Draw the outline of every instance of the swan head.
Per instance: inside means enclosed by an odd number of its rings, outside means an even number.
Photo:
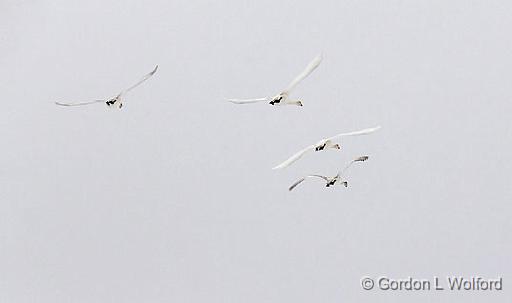
[[[334,144],[333,147],[335,149],[339,149],[337,150],[341,149],[341,148],[340,144]]]

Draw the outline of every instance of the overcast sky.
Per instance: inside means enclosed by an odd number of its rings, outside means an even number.
[[[512,220],[512,156],[512,34],[512,4],[508,1],[140,1],[60,1],[0,0],[0,8],[0,204],[0,302],[486,302],[510,302],[512,298]],[[408,292],[362,291],[360,277],[381,277],[430,279],[450,275],[504,277],[503,292]],[[273,107],[267,104],[235,105],[224,101],[224,97],[263,97],[278,94],[320,51],[325,55],[322,63],[292,94],[304,102],[304,107]],[[341,151],[314,152],[283,171],[270,170],[296,151],[324,137],[377,125],[384,128],[371,136],[344,138]],[[160,67],[155,76],[127,95],[122,111],[110,110],[101,104],[78,108],[56,107],[53,101],[79,101],[111,97],[147,73],[158,63]],[[325,188],[321,180],[309,180],[290,193],[286,188],[300,176],[312,173],[333,175],[352,158],[369,154],[370,160],[350,169],[349,188]]]

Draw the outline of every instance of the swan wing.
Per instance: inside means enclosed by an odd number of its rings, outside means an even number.
[[[252,99],[227,99],[227,101],[228,101],[235,104],[249,104],[266,101],[270,101],[269,100],[268,98],[256,98]]]
[[[343,169],[338,172],[337,177],[338,177],[342,176],[349,167],[351,167],[352,164],[358,162],[363,162],[369,159],[369,156],[359,156],[361,157],[356,158],[348,163]]]
[[[302,72],[297,76],[295,78],[286,88],[283,92],[288,93],[295,88],[295,86],[299,83],[314,71],[320,64],[323,58],[323,54],[320,54],[312,60]]]
[[[64,102],[55,102],[56,105],[63,106],[69,106],[67,107],[76,106],[81,106],[93,104],[102,102],[106,102],[106,100],[92,100],[94,101],[78,102],[72,102],[68,103]]]
[[[302,178],[298,180],[293,184],[289,187],[289,191],[292,191],[293,189],[304,181],[306,180],[306,178],[314,177],[321,178],[328,182],[329,180],[326,176],[318,175],[309,175],[307,176]]]
[[[333,140],[340,137],[349,136],[354,136],[365,135],[370,134],[380,129],[382,127],[380,126],[375,126],[377,127],[363,129],[361,130],[350,132],[337,134],[337,135],[327,138],[327,140]]]
[[[307,152],[315,148],[315,145],[311,145],[299,151],[293,155],[283,162],[272,168],[275,169],[279,169],[287,167],[298,160]]]
[[[158,69],[158,65],[156,65],[154,69],[149,73],[145,75],[145,76],[136,83],[120,92],[118,96],[120,97],[141,84],[147,80],[156,73],[157,69]]]

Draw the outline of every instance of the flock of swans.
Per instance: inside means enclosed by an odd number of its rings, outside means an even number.
[[[249,104],[268,101],[270,105],[292,105],[303,106],[302,100],[293,100],[289,98],[290,93],[297,85],[314,71],[322,62],[323,56],[320,54],[312,60],[302,72],[282,91],[273,98],[237,99],[228,99],[228,101],[237,104]],[[366,135],[374,132],[381,128],[380,126],[355,131],[342,133],[326,138],[322,139],[316,143],[308,146],[302,149],[283,162],[274,167],[273,169],[280,169],[288,167],[301,158],[310,151],[322,151],[328,149],[341,149],[340,144],[333,141],[342,137]],[[369,156],[360,156],[349,162],[349,164],[334,177],[329,177],[316,174],[308,175],[298,180],[289,187],[289,192],[308,178],[320,178],[326,181],[326,187],[330,187],[336,185],[342,185],[348,188],[348,181],[344,178],[343,173],[354,163],[367,161]]]
[[[295,77],[287,87],[274,97],[269,97],[249,99],[226,99],[230,102],[237,104],[252,104],[262,102],[269,102],[270,105],[290,105],[303,106],[302,101],[298,99],[294,100],[289,98],[291,91],[303,80],[307,77],[319,66],[323,59],[323,55],[317,55],[299,75]],[[367,135],[373,133],[382,127],[376,125],[376,127],[368,128],[356,131],[342,133],[326,138],[322,139],[316,143],[308,146],[302,149],[284,161],[273,168],[274,170],[288,167],[303,157],[307,153],[311,151],[319,152],[329,149],[334,149],[341,150],[340,144],[334,141],[343,137]],[[82,102],[55,102],[56,105],[69,107],[78,106],[84,106],[103,102],[109,107],[116,107],[120,110],[123,106],[123,101],[125,94],[137,87],[150,78],[157,72],[158,64],[151,72],[147,74],[134,84],[123,90],[113,97],[106,99],[100,99]],[[341,170],[335,176],[331,177],[315,174],[308,175],[299,179],[289,187],[289,192],[308,178],[318,178],[323,179],[326,183],[326,187],[337,185],[348,187],[348,182],[344,176],[345,171],[356,162],[365,162],[369,157],[365,155],[357,157],[351,161]]]

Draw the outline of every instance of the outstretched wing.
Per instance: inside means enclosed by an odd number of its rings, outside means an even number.
[[[80,106],[93,104],[102,102],[106,102],[106,100],[96,100],[92,101],[80,102],[69,103],[59,102],[55,102],[56,105],[63,106]]]
[[[315,70],[320,64],[323,58],[322,54],[320,54],[311,61],[308,65],[288,86],[283,92],[287,92],[288,93],[299,83]]]
[[[158,65],[156,65],[154,69],[149,73],[143,77],[143,78],[133,85],[127,88],[120,92],[118,96],[121,96],[125,94],[131,90],[138,86],[144,82],[148,79],[155,74],[158,68]]]
[[[280,164],[272,168],[275,170],[275,169],[279,169],[287,167],[298,160],[307,152],[315,148],[315,145],[311,145],[303,149],[296,153],[286,160]]]
[[[377,127],[363,129],[361,130],[345,133],[338,134],[329,138],[326,139],[329,140],[333,140],[340,137],[347,136],[354,136],[365,135],[370,134],[380,129],[382,127],[380,126],[375,126]]]
[[[361,156],[349,162],[342,170],[338,172],[337,177],[339,177],[343,175],[344,173],[353,163],[358,162],[363,162],[369,159],[369,156]]]
[[[227,101],[228,101],[235,104],[248,104],[260,102],[266,101],[270,101],[269,100],[268,98],[257,98],[255,99],[227,99]]]
[[[293,184],[289,187],[289,191],[292,191],[293,189],[304,181],[307,179],[305,178],[314,177],[321,178],[325,180],[325,181],[329,181],[330,180],[326,177],[321,175],[309,175],[307,176],[302,178],[298,180]]]

